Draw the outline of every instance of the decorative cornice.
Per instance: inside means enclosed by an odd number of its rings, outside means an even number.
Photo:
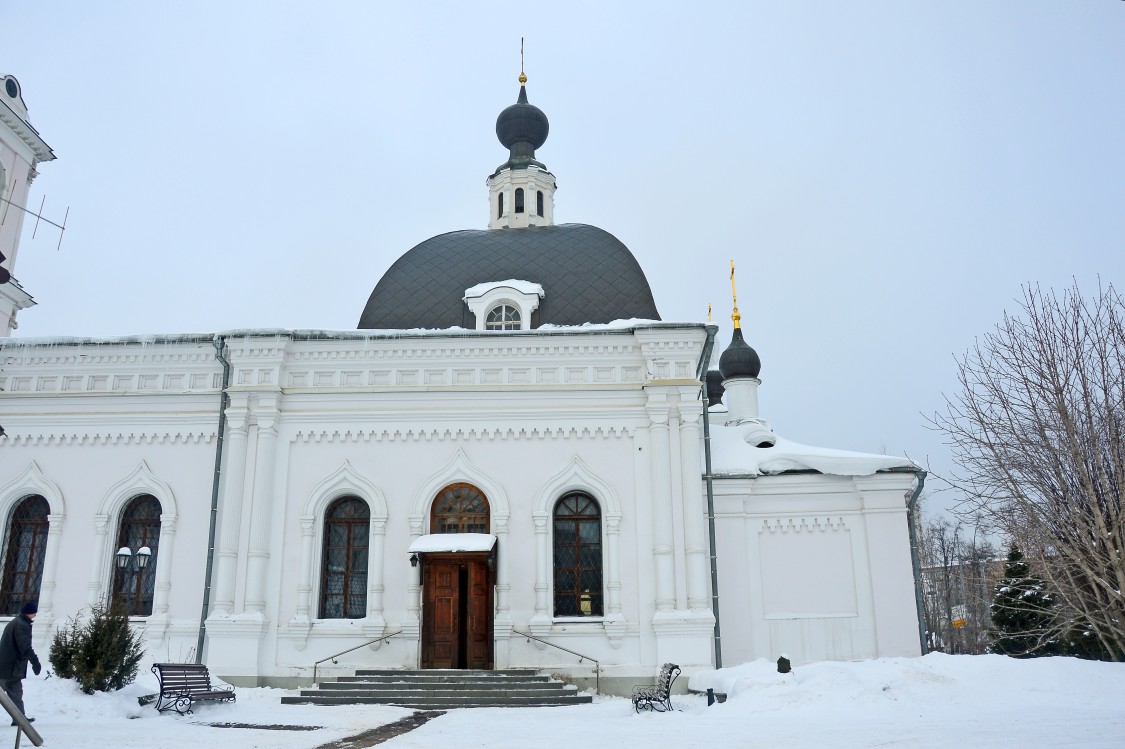
[[[0,391],[11,396],[25,395],[34,396],[48,395],[81,396],[136,394],[140,395],[157,394],[212,393],[220,388],[220,371],[192,372],[188,371],[131,373],[104,370],[95,373],[83,374],[0,374]],[[10,370],[18,371],[15,367],[9,366]]]
[[[119,433],[82,433],[8,434],[5,439],[7,444],[13,446],[64,446],[125,445],[184,444],[211,444],[215,437],[214,432],[140,433]]]
[[[508,426],[504,427],[470,427],[462,428],[440,427],[330,430],[299,430],[290,441],[324,443],[347,442],[399,442],[488,440],[567,439],[609,439],[631,437],[636,428],[624,426],[601,427],[577,426],[542,427]]]
[[[842,515],[837,516],[797,517],[770,519],[763,520],[762,530],[774,533],[808,533],[847,530],[847,525]]]
[[[15,111],[0,99],[0,122],[9,127],[33,153],[36,160],[41,162],[54,160],[56,157],[50,147],[32,126],[27,122]]]
[[[691,385],[704,331],[695,326],[662,324],[658,326],[588,331],[583,329],[517,332],[508,337],[471,335],[471,331],[451,331],[446,335],[353,338],[344,333],[310,337],[310,332],[285,331],[224,335],[232,368],[231,389],[301,391],[426,389],[632,387],[653,383]],[[220,388],[220,368],[212,353],[211,336],[193,335],[146,338],[29,340],[0,342],[0,390],[10,394],[84,395],[212,392]]]

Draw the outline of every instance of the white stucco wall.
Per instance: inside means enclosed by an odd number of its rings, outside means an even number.
[[[591,676],[589,663],[513,633],[524,632],[600,660],[604,685],[638,683],[671,659],[688,673],[711,665],[712,636],[701,454],[701,410],[695,373],[707,331],[700,325],[641,324],[610,329],[491,334],[238,333],[226,337],[231,368],[205,660],[220,675],[240,683],[289,683],[310,677],[315,660],[400,629],[402,634],[319,668],[321,673],[348,672],[359,666],[415,667],[418,662],[420,588],[407,551],[412,540],[428,531],[430,502],[450,482],[471,482],[488,497],[498,548],[494,610],[496,667],[533,666],[582,678]],[[117,524],[123,502],[143,491],[159,498],[164,509],[155,614],[140,619],[152,660],[184,659],[194,646],[202,604],[222,371],[208,336],[140,340],[8,342],[0,346],[0,392],[8,435],[0,443],[0,513],[26,494],[43,493],[53,505],[43,595],[52,599],[36,635],[43,648],[52,628],[107,592]],[[725,663],[786,653],[798,661],[917,653],[904,507],[913,474],[878,474],[863,478],[791,474],[715,481]],[[554,501],[573,489],[588,492],[601,506],[605,616],[580,620],[553,617],[550,518]],[[357,495],[371,507],[367,617],[354,620],[317,619],[324,510],[334,498]]]

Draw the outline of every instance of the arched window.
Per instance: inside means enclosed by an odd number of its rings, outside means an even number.
[[[498,193],[498,205],[497,218],[502,218],[504,214],[504,193]]]
[[[565,495],[556,505],[553,516],[554,576],[554,614],[561,617],[603,616],[602,557],[602,543],[600,510],[595,500],[581,492]]]
[[[525,208],[524,207],[525,200],[524,199],[524,192],[523,188],[517,188],[515,191],[515,198],[514,200],[516,213],[524,213]]]
[[[448,486],[439,493],[432,506],[430,532],[434,534],[449,533],[489,533],[489,507],[487,499],[479,490],[469,484],[459,483]]]
[[[540,218],[544,216],[544,195],[542,191],[537,191],[536,202],[537,214]]]
[[[43,496],[31,495],[21,500],[14,508],[8,521],[3,557],[3,577],[0,589],[0,615],[17,615],[25,602],[38,599],[42,577],[48,530],[49,504]]]
[[[337,499],[328,509],[325,519],[321,580],[320,619],[365,618],[367,606],[367,580],[370,527],[370,511],[366,502],[354,497]]]
[[[131,555],[125,567],[119,566],[115,558],[112,600],[124,606],[129,616],[147,616],[152,614],[159,541],[161,506],[158,500],[150,495],[140,495],[129,501],[122,513],[116,549],[129,548]],[[150,553],[144,566],[139,565],[138,550],[148,547]]]
[[[488,312],[485,323],[485,330],[517,330],[521,329],[521,317],[519,309],[512,305],[507,303],[497,305]]]

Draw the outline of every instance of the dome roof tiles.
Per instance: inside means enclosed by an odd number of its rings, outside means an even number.
[[[582,224],[507,229],[454,231],[427,239],[403,255],[387,270],[374,289],[359,320],[358,329],[476,328],[476,320],[463,300],[465,290],[481,283],[517,278],[541,284],[545,295],[532,320],[532,328],[547,324],[571,326],[625,319],[660,320],[648,281],[632,253],[615,236],[599,228]]]

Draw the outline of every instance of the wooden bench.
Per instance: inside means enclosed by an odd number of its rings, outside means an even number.
[[[192,713],[192,705],[194,701],[235,701],[236,698],[233,687],[212,685],[208,668],[201,664],[179,663],[156,663],[151,667],[158,680],[159,694],[155,706],[158,711],[174,710],[181,715]]]
[[[632,698],[635,709],[639,714],[641,709],[663,712],[673,710],[670,697],[672,685],[680,673],[680,666],[670,663],[665,663],[660,671],[655,685],[646,685],[633,687]]]

